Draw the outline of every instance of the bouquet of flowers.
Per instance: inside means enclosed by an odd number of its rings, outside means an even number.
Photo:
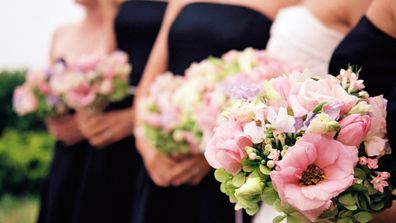
[[[54,75],[51,82],[54,90],[58,95],[62,95],[68,106],[76,110],[84,109],[101,110],[110,103],[119,101],[126,97],[129,93],[129,83],[128,78],[131,71],[131,67],[128,63],[128,55],[122,52],[117,52],[105,57],[84,57],[70,67],[68,72],[63,72],[58,75]]]
[[[13,106],[16,113],[20,116],[24,116],[30,114],[34,114],[41,118],[49,116],[59,116],[68,113],[69,109],[66,104],[62,97],[53,93],[50,82],[50,78],[54,70],[63,69],[63,64],[59,63],[51,69],[33,70],[29,71],[26,76],[26,80],[24,84],[16,88],[14,92],[13,99]]]
[[[185,77],[175,76],[169,73],[161,76],[157,78],[151,88],[150,95],[146,98],[142,99],[139,106],[140,110],[138,113],[144,129],[144,134],[153,144],[156,148],[165,153],[175,155],[191,153],[202,153],[216,123],[222,107],[227,106],[234,93],[240,89],[231,89],[230,86],[239,81],[244,82],[254,92],[258,91],[260,86],[256,84],[258,80],[262,80],[279,75],[285,72],[289,71],[290,67],[270,57],[263,51],[259,51],[249,48],[243,51],[231,51],[227,53],[221,58],[209,58],[199,63],[192,64],[185,72]]]
[[[278,77],[264,81],[262,91],[253,98],[236,102],[221,114],[226,118],[217,127],[207,146],[205,155],[209,163],[216,169],[215,176],[221,183],[221,191],[229,196],[231,202],[236,203],[236,209],[244,208],[251,216],[256,213],[261,202],[267,205],[272,205],[283,214],[275,218],[273,222],[285,221],[290,222],[370,222],[372,212],[379,212],[391,205],[391,194],[392,188],[388,181],[391,175],[380,168],[377,160],[390,153],[386,137],[386,100],[381,96],[371,97],[364,90],[363,81],[358,79],[358,75],[349,70],[342,70],[337,78],[327,74],[318,78],[306,72],[300,73],[294,72],[290,75]]]
[[[82,57],[75,63],[66,65],[64,62],[60,62],[46,70],[32,71],[28,72],[26,80],[24,84],[16,88],[13,99],[14,110],[20,115],[35,114],[42,118],[49,116],[57,116],[64,115],[72,110],[87,109],[103,109],[108,103],[118,101],[122,99],[129,94],[128,78],[131,68],[128,62],[128,58],[126,54],[121,52],[116,52],[106,57]]]

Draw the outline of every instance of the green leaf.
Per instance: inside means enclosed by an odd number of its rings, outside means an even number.
[[[364,195],[360,194],[355,194],[354,197],[355,197],[355,201],[357,205],[360,210],[368,210],[368,202],[365,197]]]
[[[349,210],[353,211],[357,210],[358,207],[355,205],[347,206],[345,205],[344,207]]]
[[[235,176],[233,177],[232,182],[234,186],[238,188],[242,186],[245,182],[246,178],[244,173],[241,172],[239,173]]]
[[[274,218],[272,222],[275,223],[279,223],[283,221],[286,217],[286,215],[280,215],[282,216],[278,216]]]
[[[360,212],[354,215],[353,216],[354,219],[360,223],[366,223],[371,221],[372,219],[372,215],[368,212]]]
[[[355,200],[351,193],[346,193],[344,194],[340,197],[338,199],[339,202],[345,206],[351,206],[355,205]]]
[[[231,174],[227,173],[224,169],[216,169],[215,173],[214,174],[216,180],[220,182],[224,182],[229,179],[231,178]]]
[[[337,223],[353,223],[353,220],[350,218],[344,218],[337,220]]]
[[[344,218],[348,218],[352,216],[353,215],[353,211],[344,210],[340,211],[339,216],[339,217]]]
[[[287,223],[304,223],[305,221],[304,219],[297,216],[292,215],[288,215],[287,218]]]
[[[356,191],[361,192],[367,193],[368,192],[368,188],[361,184],[354,184],[352,187],[352,189]]]
[[[331,218],[335,217],[338,213],[338,212],[337,208],[333,207],[330,207],[332,208],[328,209],[321,214],[320,217],[321,218],[325,219],[327,218]]]
[[[375,211],[381,211],[384,207],[385,206],[383,202],[375,202],[377,203],[372,203],[370,206],[371,209]]]
[[[325,104],[325,102],[323,102],[319,103],[313,110],[313,113],[319,113],[322,109]]]
[[[279,197],[276,191],[271,187],[266,187],[266,189],[265,187],[262,195],[261,198],[266,204],[273,205],[274,202],[278,199],[279,199]]]
[[[354,176],[357,178],[365,180],[367,175],[365,171],[360,168],[356,167],[354,170]]]

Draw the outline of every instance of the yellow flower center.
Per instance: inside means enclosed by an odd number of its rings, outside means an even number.
[[[311,185],[316,185],[322,181],[325,180],[325,175],[323,170],[319,167],[313,164],[312,164],[307,167],[307,168],[303,173],[300,179],[300,185],[308,186]]]

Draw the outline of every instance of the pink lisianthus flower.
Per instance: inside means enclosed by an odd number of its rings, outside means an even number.
[[[236,174],[241,170],[241,163],[242,159],[247,156],[244,150],[245,146],[252,146],[252,142],[250,139],[243,131],[242,123],[236,121],[231,119],[226,121],[216,128],[213,136],[206,147],[205,156],[210,165],[215,168],[224,168],[228,172]]]
[[[368,163],[368,161],[366,157],[359,157],[359,164],[363,166],[367,165]]]
[[[359,80],[357,74],[352,72],[351,68],[347,70],[341,69],[340,73],[337,77],[341,82],[341,86],[349,92],[349,93],[354,92],[361,90],[365,87],[363,83],[363,80]]]
[[[372,119],[371,123],[371,127],[368,132],[364,140],[365,144],[365,150],[368,156],[381,156],[385,154],[385,149],[387,145],[387,140],[385,139],[386,133],[386,101],[382,96],[373,97],[368,99],[369,103],[371,106],[371,111],[370,115]]]
[[[363,141],[363,140],[366,136],[371,126],[371,117],[367,115],[353,114],[346,117],[340,121],[340,125],[341,129],[337,138],[337,140],[347,145],[356,146],[358,147]]]
[[[333,102],[342,103],[341,114],[349,111],[358,99],[357,97],[349,94],[341,87],[339,80],[332,76],[328,75],[321,79],[317,80],[309,79],[305,80],[297,94],[289,96],[289,102],[291,106],[296,117],[301,117],[307,114],[315,108],[319,103],[324,102]]]
[[[78,109],[90,106],[95,101],[96,97],[96,90],[91,86],[85,83],[83,83],[71,89],[66,94],[66,100],[68,105],[73,108]]]
[[[367,158],[367,167],[370,169],[377,169],[378,167],[378,159],[375,159]]]
[[[337,196],[351,186],[354,182],[354,168],[358,161],[358,151],[356,147],[345,145],[335,140],[330,137],[317,134],[306,133],[293,147],[289,148],[289,150],[281,161],[277,162],[277,169],[271,173],[272,182],[279,195],[282,202],[289,204],[298,210],[310,220],[315,221],[324,211],[330,207],[332,203],[331,199]]]
[[[38,106],[38,102],[34,94],[28,86],[24,85],[17,87],[15,91],[14,90],[13,101],[13,105],[14,109],[18,115],[23,116],[35,111],[36,110]]]
[[[386,182],[387,178],[384,178],[384,174],[380,173],[375,177],[370,181],[370,182],[376,190],[382,193],[384,192],[384,187],[390,186],[389,185],[387,181]],[[386,173],[385,175],[387,176]]]

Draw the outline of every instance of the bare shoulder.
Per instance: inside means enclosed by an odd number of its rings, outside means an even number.
[[[70,23],[64,24],[60,26],[55,29],[52,35],[51,45],[49,54],[50,56],[50,62],[53,63],[58,57],[62,56],[60,52],[63,51],[62,49],[65,44],[70,38],[77,29],[79,24],[78,22],[73,22],[75,23]]]
[[[73,32],[78,29],[79,23],[80,22],[75,22],[71,23],[68,23],[58,26],[53,33],[53,38],[60,38],[65,35],[67,35]]]
[[[366,14],[369,19],[381,30],[386,33],[396,38],[396,0],[375,0],[368,10]]]

